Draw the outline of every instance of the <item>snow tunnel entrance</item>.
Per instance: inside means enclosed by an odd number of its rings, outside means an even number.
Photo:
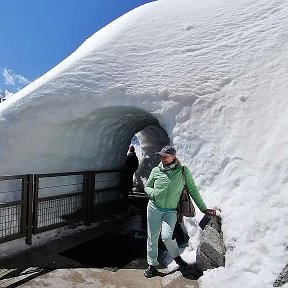
[[[110,107],[97,109],[93,114],[89,115],[81,129],[74,130],[83,133],[83,129],[87,130],[84,145],[83,153],[90,151],[91,154],[95,155],[88,164],[86,168],[93,170],[121,168],[125,162],[128,148],[134,135],[137,134],[141,147],[141,155],[137,155],[139,159],[139,168],[136,174],[137,181],[139,189],[143,188],[143,180],[148,178],[152,168],[159,164],[159,158],[154,153],[164,146],[169,144],[170,140],[165,129],[162,128],[155,116],[141,109],[132,107]]]

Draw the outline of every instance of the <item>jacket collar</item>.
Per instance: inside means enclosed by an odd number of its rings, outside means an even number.
[[[161,171],[166,172],[171,172],[175,170],[180,167],[181,167],[181,165],[178,159],[176,159],[176,162],[168,166],[164,166],[162,162],[160,162],[158,166]]]

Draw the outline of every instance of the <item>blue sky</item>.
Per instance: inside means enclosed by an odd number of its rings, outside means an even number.
[[[0,22],[0,89],[6,89],[15,92],[42,75],[48,71],[68,56],[74,51],[89,37],[97,31],[120,16],[133,9],[145,3],[154,2],[151,0],[0,0],[0,12],[1,10]]]

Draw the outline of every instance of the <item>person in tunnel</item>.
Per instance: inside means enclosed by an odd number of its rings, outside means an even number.
[[[135,151],[135,149],[133,145],[132,144],[129,148],[129,152],[128,152],[126,160],[123,166],[124,172],[124,178],[123,183],[125,191],[128,198],[128,194],[133,192],[133,180],[134,174],[137,170],[139,166],[139,161]]]
[[[189,264],[181,258],[177,244],[172,239],[173,233],[177,220],[177,213],[176,209],[178,204],[183,187],[182,174],[182,166],[176,156],[176,151],[174,147],[170,146],[165,146],[161,151],[154,153],[160,156],[161,161],[159,165],[153,168],[144,188],[149,200],[147,207],[147,258],[148,266],[143,275],[148,278],[157,275],[158,257],[158,240],[161,232],[162,240],[166,247],[169,253],[182,270],[186,270],[190,268]],[[207,209],[207,208],[195,184],[190,171],[186,166],[184,169],[184,175],[187,189],[192,198],[200,210],[202,212],[210,216],[215,216],[217,212],[213,209]]]

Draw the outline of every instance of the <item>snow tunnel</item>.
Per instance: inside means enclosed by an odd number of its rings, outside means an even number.
[[[159,158],[154,153],[171,142],[165,129],[161,127],[157,118],[150,113],[138,108],[132,107],[124,107],[118,106],[111,107],[100,108],[88,116],[84,124],[80,119],[73,124],[73,129],[71,132],[71,138],[82,139],[78,144],[84,149],[79,151],[78,158],[82,158],[84,154],[90,153],[90,160],[86,163],[82,161],[82,167],[77,167],[77,161],[71,165],[78,169],[83,169],[85,165],[87,170],[95,170],[121,168],[126,158],[126,154],[132,138],[136,133],[141,146],[141,155],[137,155],[140,161],[137,173],[137,182],[141,185],[143,177],[146,180],[152,168],[159,163]]]

